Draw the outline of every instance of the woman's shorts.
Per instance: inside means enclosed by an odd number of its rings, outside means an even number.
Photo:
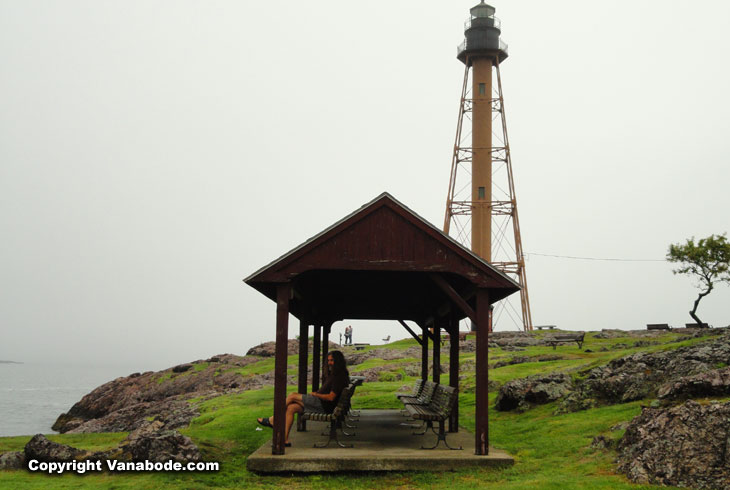
[[[305,412],[325,412],[324,408],[320,399],[310,394],[303,394],[302,399]]]

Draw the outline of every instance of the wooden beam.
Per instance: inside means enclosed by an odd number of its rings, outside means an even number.
[[[449,386],[455,388],[459,393],[459,342],[458,321],[453,313],[448,316],[448,330],[450,338],[449,351]],[[458,432],[458,423],[459,401],[457,397],[456,402],[452,409],[449,420],[448,429],[450,433]]]
[[[424,382],[428,379],[428,330],[425,323],[423,323],[421,329],[422,327],[422,344],[421,342],[422,350],[422,356],[421,377]]]
[[[322,351],[322,373],[321,375],[322,383],[324,383],[324,379],[328,376],[329,367],[328,366],[327,360],[329,344],[329,336],[331,329],[331,324],[329,325],[324,325],[323,328]]]
[[[287,372],[288,328],[289,306],[291,288],[290,284],[286,283],[277,286],[276,335],[274,381],[274,418],[272,454],[282,456],[285,452],[285,428]]]
[[[398,320],[398,321],[419,344],[420,345],[422,345],[422,341],[420,337],[402,320]]]
[[[299,331],[299,359],[298,382],[298,392],[303,394],[308,392],[308,381],[307,377],[308,367],[308,335],[309,327],[307,322],[303,320],[300,320]],[[306,431],[306,420],[302,420],[301,416],[297,416],[297,431]]]
[[[475,312],[468,304],[451,286],[441,275],[433,273],[429,274],[429,276],[442,290],[462,311],[466,315],[474,322],[478,324]]]
[[[441,328],[437,321],[433,328],[434,335],[432,349],[433,347],[433,356],[432,377],[432,381],[437,384],[440,383],[440,376],[441,372],[440,363],[441,335]]]
[[[429,324],[433,324],[433,317],[428,317],[430,318],[423,321],[417,322],[418,325],[423,329],[424,329],[428,337],[432,342],[434,338],[434,337],[432,332],[429,329]]]
[[[321,331],[322,329],[320,325],[314,325],[313,352],[312,384],[312,391],[315,392],[319,390],[320,384],[320,363],[321,341]]]
[[[488,290],[480,288],[477,292],[477,310],[478,320],[476,324],[477,331],[476,346],[476,360],[475,364],[476,374],[475,399],[475,455],[487,455],[489,448],[488,425],[488,353],[489,331],[491,311]]]

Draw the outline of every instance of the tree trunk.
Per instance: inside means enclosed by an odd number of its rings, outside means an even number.
[[[700,301],[703,297],[708,295],[712,291],[713,287],[711,285],[706,292],[701,292],[696,300],[695,300],[693,309],[689,312],[690,316],[694,319],[698,326],[704,323],[700,319],[696,314]]]

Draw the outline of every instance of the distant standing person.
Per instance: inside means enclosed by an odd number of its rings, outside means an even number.
[[[349,324],[345,329],[345,345],[352,345],[352,328]]]

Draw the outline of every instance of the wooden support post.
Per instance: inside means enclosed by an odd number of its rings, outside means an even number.
[[[308,367],[308,324],[305,320],[300,320],[299,333],[299,361],[298,384],[298,392],[304,394],[308,392],[308,381],[307,377]],[[306,420],[302,420],[299,415],[297,418],[297,431],[306,431]]]
[[[459,326],[458,321],[452,313],[448,318],[448,326],[447,330],[450,336],[449,355],[449,386],[454,388],[459,394]],[[453,433],[458,432],[459,408],[459,399],[457,398],[456,402],[451,412],[449,420],[449,432]]]
[[[320,325],[314,325],[313,354],[312,383],[312,391],[315,392],[319,390],[320,384],[320,354],[321,332],[322,329]]]
[[[285,451],[285,428],[287,372],[288,328],[289,304],[291,289],[291,284],[280,284],[277,288],[276,334],[274,381],[274,418],[272,455],[283,455]]]
[[[331,324],[323,326],[322,354],[322,366],[321,379],[323,384],[326,377],[327,377],[329,368],[327,362],[328,351],[329,343],[329,336],[331,328]]]
[[[488,290],[479,288],[477,292],[477,302],[476,367],[475,406],[475,455],[487,455],[489,449],[488,426],[488,353],[489,330],[491,311]]]
[[[421,326],[422,330],[422,367],[421,372],[422,380],[425,381],[428,379],[428,362],[429,358],[428,347],[428,330],[424,321]]]
[[[433,334],[434,332],[433,340],[433,357],[432,380],[435,383],[440,383],[440,376],[441,372],[440,361],[441,337],[441,327],[438,321],[434,321],[433,326]]]

